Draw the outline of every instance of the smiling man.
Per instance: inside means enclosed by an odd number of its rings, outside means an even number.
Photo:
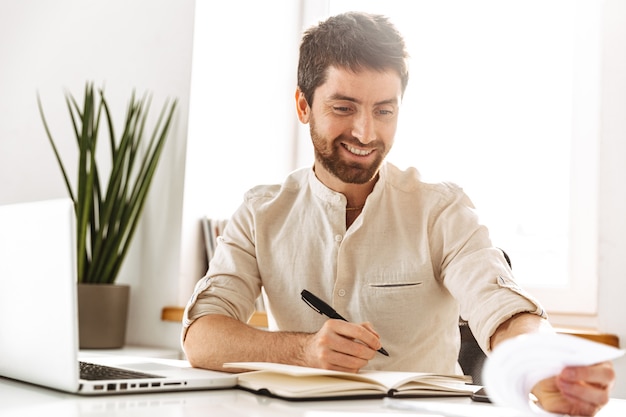
[[[296,99],[298,116],[301,122],[310,124],[310,133],[315,153],[314,171],[318,179],[329,188],[344,195],[347,200],[346,211],[346,222],[349,227],[365,205],[365,201],[375,185],[379,170],[393,143],[396,130],[400,103],[402,95],[402,87],[399,76],[395,71],[387,70],[383,72],[364,68],[358,72],[331,66],[327,69],[326,82],[318,87],[315,93],[317,98],[311,106],[301,88],[296,91]]]
[[[244,201],[228,223],[205,277],[199,281],[184,314],[183,345],[188,358],[193,366],[221,370],[223,362],[268,361],[355,372],[361,369],[377,369],[445,373],[461,373],[457,362],[460,343],[458,315],[466,319],[485,353],[507,338],[530,332],[552,331],[540,304],[517,285],[502,252],[492,245],[487,228],[481,224],[468,197],[457,185],[422,183],[417,169],[400,170],[385,159],[394,142],[403,95],[408,81],[407,58],[403,38],[385,17],[351,12],[332,17],[306,32],[301,43],[295,99],[298,119],[308,125],[315,152],[314,165],[291,173],[282,184],[258,186],[247,192]],[[560,413],[592,415],[606,403],[615,376],[610,363],[564,370],[562,374],[541,382],[534,392],[546,409]],[[328,302],[347,322],[316,315],[299,297],[304,288]],[[263,289],[270,322],[270,332],[246,324]],[[383,343],[389,356],[378,353]]]

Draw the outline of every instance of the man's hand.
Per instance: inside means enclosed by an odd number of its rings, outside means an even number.
[[[356,324],[332,319],[326,321],[322,328],[316,333],[311,335],[305,347],[306,366],[348,372],[356,372],[363,367],[376,355],[376,351],[382,346],[378,336],[369,323]]]
[[[560,374],[541,381],[533,388],[532,393],[536,396],[541,407],[549,412],[581,416],[593,416],[608,402],[610,393],[615,381],[615,374],[612,363],[604,362],[596,365],[564,368]],[[491,339],[492,349],[504,340],[523,334],[544,331],[553,331],[547,321],[537,316],[526,313],[521,313],[513,317],[499,326]]]
[[[537,398],[540,406],[547,411],[555,413],[580,416],[594,416],[609,400],[609,395],[615,379],[615,374],[612,363],[604,362],[599,364],[583,367],[567,367],[557,376],[540,381],[533,389],[533,393]]]
[[[227,362],[272,362],[352,372],[356,372],[364,366],[377,354],[376,350],[382,346],[378,336],[369,323],[356,324],[334,319],[327,320],[318,333],[284,332],[267,331],[255,328],[233,318],[221,315],[214,314],[199,317],[188,329],[184,343],[185,352],[190,363],[195,367],[230,372],[239,372],[244,370],[225,369],[221,366]]]

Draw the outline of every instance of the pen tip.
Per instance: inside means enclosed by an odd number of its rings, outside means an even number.
[[[378,351],[379,352],[384,355],[388,357],[389,355],[389,354],[385,349],[381,347]]]

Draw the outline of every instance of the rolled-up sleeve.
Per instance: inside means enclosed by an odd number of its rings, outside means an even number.
[[[253,313],[255,301],[259,296],[261,289],[261,281],[256,260],[254,241],[253,222],[252,214],[244,203],[236,212],[230,220],[225,228],[222,236],[218,238],[218,244],[207,274],[197,283],[184,311],[183,319],[182,342],[189,327],[196,319],[206,315],[213,314],[225,315],[246,322]]]
[[[440,248],[441,275],[445,285],[459,303],[461,317],[468,322],[470,327],[482,349],[487,353],[490,349],[490,338],[501,324],[518,313],[526,312],[546,317],[545,310],[535,298],[517,284],[510,268],[501,250],[493,246],[487,228],[481,224],[468,197],[458,188],[456,198],[451,200],[442,208],[439,216],[434,217],[432,238],[438,241],[436,245]]]

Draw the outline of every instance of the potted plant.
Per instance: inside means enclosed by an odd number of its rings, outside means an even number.
[[[66,101],[78,149],[78,165],[74,189],[50,131],[39,96],[38,106],[46,133],[62,173],[69,196],[73,200],[76,218],[79,333],[80,348],[115,348],[124,346],[129,295],[129,286],[115,284],[121,266],[128,251],[145,203],[147,194],[161,155],[178,101],[166,101],[147,143],[144,135],[150,103],[148,95],[138,100],[133,92],[128,105],[124,126],[118,140],[116,139],[112,115],[103,91],[94,92],[93,83],[86,83],[82,107],[70,93],[66,93]],[[106,151],[98,140],[103,124],[107,125],[110,160],[110,170],[107,175],[99,169],[99,162]]]

